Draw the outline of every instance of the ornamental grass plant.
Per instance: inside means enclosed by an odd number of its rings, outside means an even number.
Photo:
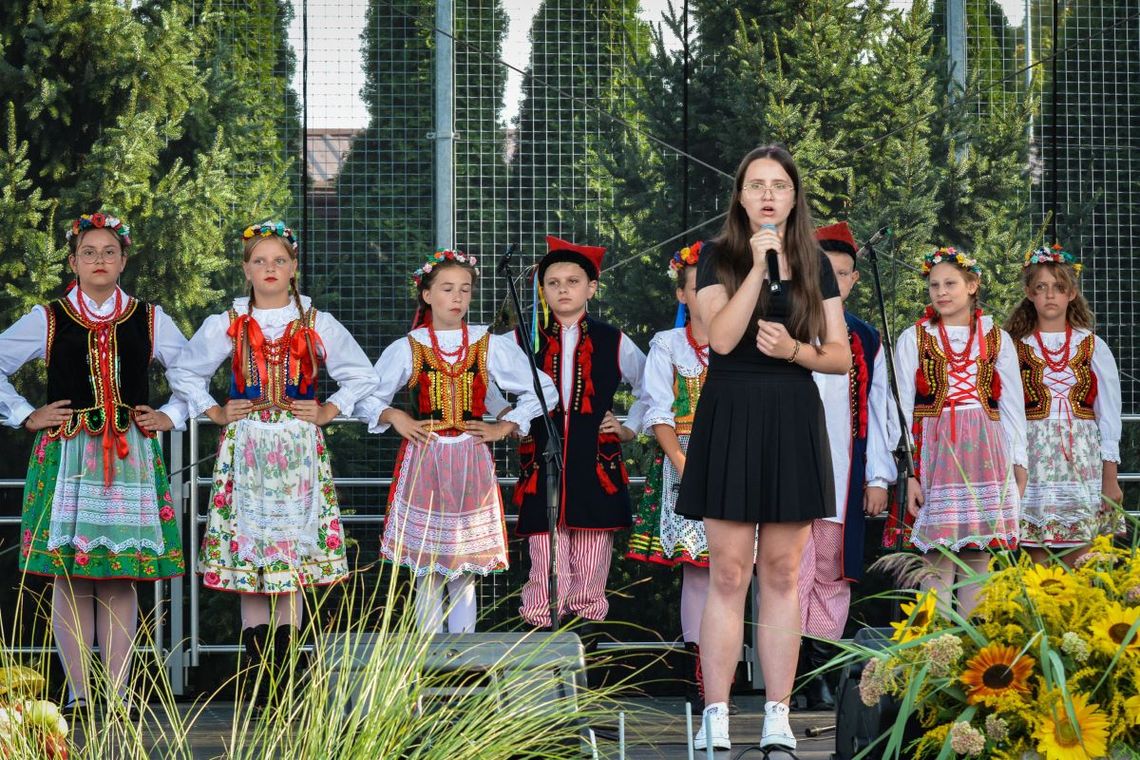
[[[113,698],[107,701],[108,679],[96,656],[89,661],[91,703],[57,730],[58,746],[48,747],[29,722],[13,715],[16,705],[53,696],[56,701],[38,703],[37,711],[55,716],[61,691],[46,689],[55,656],[44,640],[41,653],[19,654],[10,641],[0,641],[0,691],[0,711],[0,735],[13,737],[6,745],[0,740],[0,758],[39,759],[143,760],[158,757],[183,760],[199,757],[191,743],[195,723],[228,714],[230,694],[238,694],[220,758],[231,760],[275,758],[358,760],[381,758],[471,760],[582,757],[585,727],[617,724],[618,697],[639,679],[640,669],[631,669],[602,687],[584,688],[594,674],[583,674],[576,690],[560,688],[567,676],[544,665],[558,652],[561,664],[567,664],[565,649],[543,633],[527,634],[523,647],[478,669],[440,669],[431,636],[415,630],[405,573],[360,574],[337,587],[308,596],[304,632],[276,662],[266,665],[239,658],[236,673],[213,692],[201,695],[191,704],[177,704],[146,618],[139,632],[129,688],[131,710]],[[268,706],[257,710],[249,699],[259,688],[271,695]],[[461,661],[468,653],[453,645],[449,654]],[[211,709],[224,702],[226,712]]]

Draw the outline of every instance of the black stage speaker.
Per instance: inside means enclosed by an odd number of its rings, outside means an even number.
[[[570,632],[548,632],[508,633],[436,634],[428,645],[423,669],[426,674],[449,676],[440,684],[419,689],[417,708],[429,712],[434,704],[459,697],[489,693],[497,710],[510,710],[515,702],[533,704],[551,704],[570,719],[581,723],[580,734],[584,752],[593,748],[593,733],[576,714],[578,690],[586,687],[584,648],[578,635]],[[330,633],[322,637],[317,647],[318,655],[330,671],[330,693],[336,694],[338,689],[349,689],[346,711],[361,705],[367,714],[368,704],[375,696],[361,694],[361,679],[357,676],[372,658],[405,646],[419,646],[422,641],[419,635]]]
[[[864,665],[863,661],[846,665],[841,673],[836,700],[837,707],[836,726],[836,751],[833,756],[834,760],[852,760],[891,728],[898,716],[899,704],[893,697],[883,696],[877,705],[868,707],[862,703],[858,687]],[[888,646],[894,629],[888,628],[862,628],[854,635],[854,643],[870,649],[881,650]],[[921,736],[921,730],[912,718],[908,723],[903,746]],[[864,756],[864,760],[882,760],[886,743],[885,739]]]

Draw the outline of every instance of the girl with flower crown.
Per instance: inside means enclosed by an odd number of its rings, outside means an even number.
[[[162,307],[131,298],[118,285],[131,243],[129,227],[113,216],[96,213],[79,216],[66,232],[74,283],[64,298],[34,308],[0,336],[0,414],[7,425],[36,432],[24,496],[20,571],[54,578],[51,607],[52,628],[69,687],[68,713],[83,707],[88,699],[86,665],[96,638],[114,695],[125,696],[138,613],[136,582],[175,577],[184,573],[179,531],[157,433],[182,426],[187,416],[185,405],[175,398],[157,411],[149,405],[149,365],[154,358],[169,368],[187,342]],[[36,409],[13,388],[7,378],[27,362],[42,358],[47,366],[46,404]]]
[[[1019,505],[1027,475],[1025,419],[1015,343],[977,306],[982,271],[976,260],[949,246],[926,255],[922,269],[931,303],[922,319],[901,334],[894,353],[898,387],[906,423],[912,431],[916,473],[908,482],[907,519],[894,513],[888,521],[883,541],[890,547],[902,542],[924,552],[933,570],[930,583],[944,593],[955,588],[960,613],[967,617],[976,604],[977,585],[965,583],[959,561],[979,573],[986,569],[990,551],[1017,548]],[[958,563],[941,549],[957,553]]]
[[[328,313],[317,311],[297,287],[297,244],[293,232],[280,221],[266,221],[243,230],[243,271],[250,288],[248,296],[235,299],[228,310],[205,319],[171,372],[172,387],[196,415],[203,413],[222,429],[203,539],[197,565],[207,589],[240,593],[243,640],[251,662],[271,660],[274,651],[283,651],[302,622],[304,587],[336,583],[348,574],[344,540],[329,457],[321,427],[374,391],[376,382],[367,356],[346,329]],[[230,358],[229,398],[221,405],[210,393],[209,384],[218,366]],[[317,375],[322,363],[339,388],[322,403],[317,398]]]
[[[1063,554],[1069,563],[1078,558],[1096,536],[1119,532],[1125,527],[1119,506],[1123,495],[1117,476],[1121,427],[1121,387],[1115,359],[1108,345],[1093,333],[1095,318],[1079,287],[1080,266],[1073,255],[1057,244],[1027,252],[1020,280],[1026,296],[1007,319],[1006,328],[1016,342],[1028,422],[1028,480],[1021,510],[1021,543],[1039,564],[1046,562],[1051,552]]]
[[[697,688],[689,697],[703,711],[703,687],[699,662],[699,630],[709,582],[708,546],[702,522],[678,516],[674,509],[685,464],[685,457],[693,420],[708,368],[708,329],[696,306],[696,275],[702,243],[698,241],[673,254],[668,266],[668,276],[675,282],[678,304],[677,327],[653,335],[643,372],[641,397],[647,404],[644,421],[645,432],[654,434],[659,446],[634,518],[626,558],[682,569],[681,604],[680,617],[685,648],[694,656],[687,661],[693,663],[690,681]]]
[[[447,630],[452,633],[474,631],[476,618],[475,578],[508,568],[503,504],[489,444],[517,432],[526,434],[531,420],[541,414],[527,357],[511,338],[489,334],[486,326],[471,326],[465,321],[478,275],[475,258],[460,251],[438,250],[411,277],[417,293],[416,319],[408,335],[387,347],[374,367],[380,388],[358,406],[357,416],[371,421],[370,431],[380,433],[392,426],[403,437],[390,490],[381,547],[383,558],[409,568],[415,577],[415,611],[418,627],[433,634],[443,630],[445,611],[442,591],[448,591]],[[484,422],[488,384],[518,396],[518,403],[500,421]],[[396,394],[408,389],[411,413],[394,407]],[[543,375],[543,390],[551,407],[558,398],[552,382]]]

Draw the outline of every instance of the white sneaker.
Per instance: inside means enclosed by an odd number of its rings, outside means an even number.
[[[731,748],[731,744],[729,736],[729,711],[726,703],[718,702],[707,706],[702,714],[701,725],[693,741],[693,749],[698,750],[704,750],[709,746],[716,750],[727,750]],[[706,738],[706,722],[709,728],[709,733]]]
[[[794,751],[798,743],[791,729],[788,716],[789,712],[788,706],[778,702],[768,701],[765,705],[765,716],[762,733],[759,745],[761,749],[773,747],[779,747]]]

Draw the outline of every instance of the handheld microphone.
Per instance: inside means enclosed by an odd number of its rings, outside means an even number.
[[[782,292],[782,285],[781,285],[778,259],[778,255],[775,249],[770,248],[766,251],[766,255],[769,283],[769,290],[771,294],[778,294]],[[760,229],[766,229],[776,232],[778,229],[775,224],[763,224]]]
[[[510,266],[514,254],[518,252],[519,247],[517,243],[512,243],[507,246],[496,267],[497,273],[502,274],[506,273]]]
[[[884,226],[874,233],[860,248],[856,253],[857,257],[862,256],[867,250],[880,242],[891,234],[891,230],[889,226]]]

